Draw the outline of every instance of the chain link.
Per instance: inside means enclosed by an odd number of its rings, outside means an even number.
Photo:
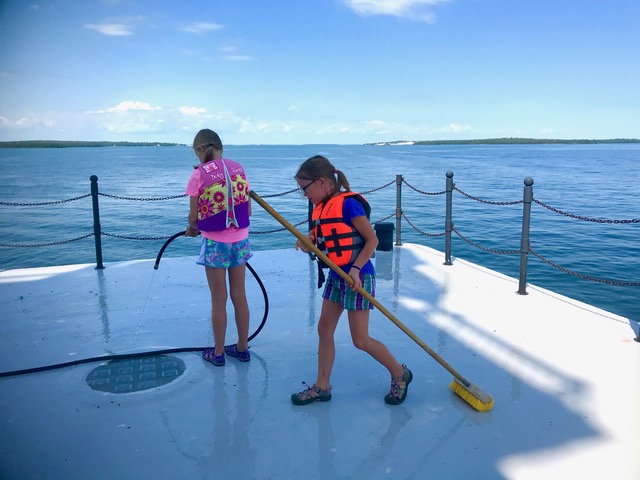
[[[453,189],[457,191],[464,196],[473,200],[483,203],[493,205],[500,205],[504,206],[509,205],[515,205],[520,204],[525,202],[522,200],[507,202],[501,202],[484,200],[480,198],[472,196],[469,194],[461,190],[454,184]]]
[[[42,247],[46,247],[65,244],[68,243],[84,239],[92,236],[95,234],[91,233],[71,239],[55,242],[40,244],[32,244],[28,245],[22,244],[0,244],[0,247],[21,248]]]
[[[520,250],[513,250],[503,251],[491,249],[481,246],[465,237],[457,230],[453,227],[452,230],[454,232],[463,240],[477,248],[486,252],[503,255],[513,255],[520,254]]]
[[[108,233],[103,231],[100,233],[104,236],[105,236],[122,239],[131,240],[165,240],[171,237],[169,236],[171,235],[166,236],[156,237],[140,237],[128,236],[116,234]]]
[[[590,218],[588,217],[575,215],[555,208],[548,205],[538,200],[533,199],[534,202],[547,209],[556,213],[572,218],[583,221],[599,223],[616,224],[623,224],[640,223],[640,219],[613,220]]]
[[[64,200],[60,200],[47,202],[29,203],[4,202],[0,202],[0,205],[5,206],[20,206],[18,207],[27,206],[39,206],[59,204],[70,202],[82,199],[91,196],[91,194],[86,194],[84,195]]]
[[[434,237],[439,237],[444,236],[447,232],[443,232],[438,234],[430,234],[423,231],[419,229],[409,220],[404,212],[401,213],[402,216],[413,229],[419,233],[425,236]]]
[[[383,189],[395,183],[395,180],[393,180],[388,183],[376,188],[369,190],[361,192],[358,193],[361,193],[363,195],[367,195],[367,194],[375,192]]]
[[[446,193],[446,191],[434,192],[428,192],[420,190],[415,187],[411,185],[403,178],[402,181],[405,184],[410,188],[419,193],[426,195],[441,195]]]
[[[627,282],[611,280],[602,279],[578,273],[570,270],[564,267],[558,265],[545,258],[541,255],[536,252],[529,246],[529,250],[532,254],[545,263],[565,273],[567,273],[576,277],[600,283],[619,286],[631,286],[635,287],[640,286],[640,282]]]
[[[298,191],[298,188],[294,188],[294,189],[280,193],[264,195],[262,195],[262,198],[270,198],[282,196],[293,193]]]
[[[119,196],[103,193],[98,193],[98,195],[110,198],[122,200],[137,201],[159,201],[170,200],[179,198],[183,198],[187,196],[187,194],[178,195],[163,197],[149,198],[127,197],[123,196]]]
[[[388,219],[395,216],[395,213],[393,213],[385,217],[381,218],[381,219],[371,223],[375,225],[376,224],[383,222]]]

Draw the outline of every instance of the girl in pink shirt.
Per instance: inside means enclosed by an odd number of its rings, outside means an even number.
[[[249,218],[251,213],[251,202],[248,194],[250,186],[243,168],[239,163],[223,158],[223,146],[219,137],[213,130],[203,129],[194,138],[193,149],[200,162],[193,172],[187,185],[186,194],[190,196],[190,206],[186,236],[195,237],[200,233],[202,237],[201,251],[197,263],[204,266],[211,294],[214,347],[203,350],[202,358],[217,366],[223,366],[225,362],[225,353],[247,363],[250,359],[248,341],[249,311],[245,288],[245,277],[246,263],[252,256],[248,235]],[[238,344],[224,346],[227,323],[226,305],[227,297],[227,271],[229,279],[229,295],[233,303],[238,334]]]

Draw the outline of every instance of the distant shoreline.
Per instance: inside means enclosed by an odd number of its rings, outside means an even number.
[[[123,141],[119,142],[99,141],[67,141],[45,140],[31,140],[27,141],[8,141],[0,142],[0,148],[62,148],[85,147],[154,147],[177,146],[185,146],[187,145],[177,143],[155,142],[131,142]]]
[[[509,137],[505,138],[473,139],[467,140],[439,140],[419,141],[405,140],[365,143],[361,145],[368,146],[402,146],[425,145],[524,145],[547,144],[635,144],[640,143],[640,139],[629,139],[625,138],[613,139],[542,139]],[[0,141],[0,148],[63,148],[86,147],[162,147],[189,146],[184,144],[163,142],[136,142],[122,141],[118,142],[102,141],[68,141],[46,140],[29,140],[25,141]]]
[[[599,140],[595,139],[545,139],[525,138],[510,137],[506,138],[477,139],[467,140],[444,140],[422,141],[398,141],[368,143],[364,145],[381,146],[395,146],[428,145],[510,145],[547,144],[605,144],[640,143],[640,139],[603,139]]]

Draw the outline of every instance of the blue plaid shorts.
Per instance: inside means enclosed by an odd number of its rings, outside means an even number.
[[[347,310],[370,310],[375,307],[362,295],[356,291],[353,291],[342,277],[336,277],[330,274],[327,279],[323,295],[324,299],[338,303]],[[360,273],[363,289],[375,297],[375,275]]]

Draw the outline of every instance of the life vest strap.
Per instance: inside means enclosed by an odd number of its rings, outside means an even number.
[[[334,217],[332,218],[323,218],[317,219],[313,221],[313,226],[316,226],[326,224],[330,224],[338,222],[343,222],[344,220],[343,218],[339,217]]]

